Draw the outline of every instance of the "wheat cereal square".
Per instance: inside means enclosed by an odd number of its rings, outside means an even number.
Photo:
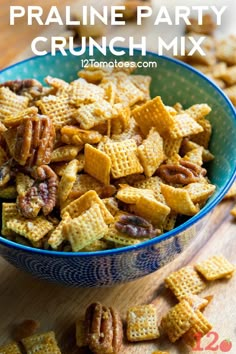
[[[196,133],[195,133],[192,135],[190,135],[190,139],[194,142],[202,146],[206,149],[208,148],[212,132],[212,128],[211,124],[209,120],[204,118],[198,119],[198,123],[202,128],[202,132]]]
[[[53,331],[41,334],[36,334],[32,336],[22,339],[22,343],[26,351],[26,354],[61,354],[61,352],[57,344],[57,343],[54,332],[51,332]]]
[[[163,146],[163,140],[159,134],[155,129],[156,128],[152,128],[149,133],[147,137],[137,149],[139,158],[144,170],[144,174],[148,177],[151,177],[159,166],[164,160],[166,156],[165,157]]]
[[[132,210],[135,214],[144,218],[151,222],[154,226],[158,228],[162,228],[167,216],[168,216],[170,212],[170,208],[167,205],[160,202],[153,197],[145,196],[144,195],[140,197],[136,203],[132,208]]]
[[[236,197],[236,182],[234,182],[224,197],[224,199],[230,199]]]
[[[194,311],[190,304],[189,304],[187,300],[183,300],[169,310],[167,314],[162,318],[161,323],[161,327],[163,330],[168,336],[170,341],[173,343],[177,341],[180,338],[190,329],[192,324],[191,320],[194,315]]]
[[[203,131],[203,129],[201,125],[192,118],[189,114],[185,113],[182,113],[175,116],[174,117],[174,124],[169,134],[171,138],[176,139],[186,137],[193,134],[197,134]]]
[[[101,100],[104,98],[105,92],[103,88],[99,86],[92,83],[89,83],[84,80],[79,79],[74,81],[73,81],[70,86],[69,97],[69,102],[77,107],[80,107],[80,105],[85,104],[93,103],[93,102]]]
[[[233,217],[236,218],[236,204],[231,210],[230,212]]]
[[[65,145],[57,148],[52,151],[51,160],[51,162],[57,162],[70,161],[75,158],[83,147],[81,144],[81,146],[71,145]]]
[[[209,281],[211,281],[223,278],[227,278],[232,276],[235,270],[235,266],[228,261],[224,256],[220,255],[216,255],[204,261],[200,262],[195,265],[195,269],[206,279]]]
[[[22,354],[22,353],[17,343],[10,343],[12,344],[8,344],[0,347],[0,354]]]
[[[71,219],[68,213],[66,212],[63,216],[63,218],[53,231],[50,234],[47,243],[53,248],[51,249],[57,250],[60,245],[65,241],[65,238],[63,233],[63,229],[64,225],[70,221]]]
[[[91,145],[87,144],[85,144],[84,155],[85,153],[85,163],[84,170],[90,175],[102,183],[106,185],[110,185],[111,160],[109,156],[105,153],[99,150]]]
[[[186,266],[172,273],[166,278],[165,279],[165,285],[173,292],[176,297],[180,300],[184,297],[194,294],[198,294],[205,289],[206,285],[204,281],[197,272],[192,266]]]
[[[132,115],[140,128],[143,134],[146,136],[151,128],[154,126],[162,137],[169,136],[170,132],[174,126],[174,119],[171,115],[168,110],[163,103],[161,98],[162,97],[158,96],[148,101],[141,106],[136,108],[132,111]]]
[[[190,216],[194,215],[199,211],[199,207],[195,205],[194,204],[191,199],[189,194],[188,191],[182,188],[177,188],[170,186],[166,184],[161,184],[161,191],[164,196],[165,200],[167,204],[171,209],[173,211],[179,214],[187,215]]]
[[[13,92],[7,87],[0,87],[0,120],[4,121],[7,116],[11,116],[20,113],[20,112],[28,107],[29,100],[27,97],[18,95]]]
[[[6,227],[11,230],[20,235],[23,236],[32,242],[36,242],[40,240],[50,231],[54,228],[54,225],[50,222],[43,216],[37,216],[36,218],[32,219],[27,219],[23,217],[18,214],[12,218],[9,219],[6,223]]]
[[[191,199],[194,203],[198,203],[205,202],[214,192],[216,188],[216,186],[209,183],[208,183],[194,182],[196,183],[191,183],[184,187],[182,188],[186,190],[187,190],[189,194]]]
[[[78,160],[76,159],[72,159],[68,164],[65,168],[65,169],[61,177],[58,188],[58,192],[60,203],[63,203],[69,196],[72,190],[74,183],[76,180],[77,172],[79,171],[80,165]]]
[[[76,322],[76,345],[80,348],[87,346],[86,335],[85,321],[80,319],[79,318]]]
[[[182,336],[184,342],[188,345],[192,347],[194,347],[196,343],[196,335],[201,335],[201,338],[205,336],[212,328],[212,325],[202,313],[200,310],[196,310],[191,320],[191,326],[189,330]]]
[[[87,210],[78,217],[73,219],[67,223],[63,227],[63,232],[64,236],[70,243],[74,252],[76,252],[82,249],[93,242],[102,238],[106,234],[108,227],[104,220],[102,212],[100,208],[100,205],[95,203]]]
[[[140,163],[137,156],[137,147],[136,143],[134,139],[128,139],[120,142],[107,142],[104,146],[105,153],[110,157],[111,161],[111,173],[114,178],[118,178],[137,173],[143,173],[143,168]]]
[[[66,93],[63,94],[58,96],[51,95],[43,97],[42,99],[36,102],[36,104],[40,109],[42,113],[42,114],[47,115],[51,119],[56,130],[60,129],[65,125],[69,124],[73,124],[75,120],[73,116],[76,110],[74,107],[69,104],[69,95]]]
[[[117,193],[116,196],[116,198],[128,204],[136,204],[138,200],[141,196],[153,197],[154,199],[154,193],[151,189],[137,188],[124,184],[119,184],[120,188]]]
[[[116,108],[107,101],[103,99],[104,100],[96,101],[94,102],[89,104],[83,105],[77,109],[74,115],[74,117],[80,125],[81,129],[90,129],[103,123],[110,119],[115,118],[118,114]]]
[[[210,106],[208,104],[204,103],[200,104],[197,104],[193,105],[187,109],[185,110],[185,114],[186,113],[192,117],[190,118],[192,118],[197,121],[200,119],[205,118],[205,116],[209,114],[212,110]]]
[[[224,92],[229,98],[234,106],[236,106],[236,84],[234,85],[233,85],[229,87],[228,87],[223,90]]]
[[[110,223],[113,221],[113,217],[105,206],[105,205],[96,192],[97,191],[90,190],[82,195],[82,196],[73,201],[64,208],[63,208],[61,212],[63,218],[66,212],[68,212],[71,218],[75,218],[79,216],[85,211],[91,207],[94,203],[99,204],[101,210],[105,221],[107,222],[105,223]]]
[[[129,341],[133,342],[149,340],[155,339],[159,337],[159,333],[157,321],[157,311],[154,305],[150,304],[144,305],[134,306],[128,309],[127,316],[127,337]]]

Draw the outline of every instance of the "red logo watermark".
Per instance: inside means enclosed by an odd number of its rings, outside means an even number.
[[[195,336],[196,340],[196,344],[194,348],[191,349],[194,351],[198,351],[202,352],[207,350],[210,351],[214,352],[219,351],[223,353],[225,353],[230,352],[232,348],[232,344],[231,340],[227,339],[225,339],[221,340],[218,333],[213,331],[211,331],[207,333],[205,337],[209,338],[209,343],[203,347],[202,342],[202,334],[198,332]]]

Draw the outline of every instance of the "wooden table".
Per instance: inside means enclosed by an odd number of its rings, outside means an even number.
[[[126,310],[133,305],[153,302],[158,308],[161,317],[169,307],[175,304],[174,299],[163,285],[163,280],[167,274],[179,267],[205,259],[214,254],[223,254],[231,261],[235,263],[236,259],[236,226],[229,213],[233,202],[223,202],[212,213],[206,227],[188,249],[173,262],[155,273],[133,282],[111,288],[99,289],[74,289],[52,284],[36,279],[29,275],[17,270],[0,258],[0,344],[11,341],[11,330],[14,324],[28,318],[40,320],[41,326],[40,331],[54,330],[58,339],[64,354],[82,353],[75,347],[74,332],[74,323],[77,318],[82,316],[87,305],[94,301],[100,301],[108,305],[115,306],[125,319]],[[219,338],[215,344],[219,344],[224,339],[228,338],[233,342],[232,354],[236,353],[236,275],[232,280],[214,282],[211,287],[204,291],[204,294],[214,294],[214,299],[204,312],[212,324]],[[9,3],[5,0],[0,9],[1,16],[0,23],[4,30],[0,32],[1,39],[0,44],[1,53],[0,60],[0,68],[32,54],[29,47],[32,39],[41,33],[41,29],[38,25],[30,29],[22,22],[15,28],[8,26]],[[150,354],[155,350],[169,350],[171,354],[177,353],[182,354],[189,353],[188,349],[181,343],[172,346],[164,336],[160,340],[140,344],[124,344],[123,354]],[[154,49],[151,44],[155,34],[151,31],[151,27],[147,24],[143,30],[148,35],[150,44],[149,49]],[[232,32],[232,21],[228,20],[218,32]],[[49,8],[52,4],[61,7],[69,3],[61,1],[47,1],[45,7]],[[204,348],[213,340],[213,335],[201,341]],[[28,5],[27,1],[16,1],[11,1],[11,5]],[[58,32],[58,28],[53,27],[46,31],[47,35]],[[202,353],[221,353],[221,350],[209,350],[203,349]],[[134,29],[132,24],[127,27],[127,33],[132,33]],[[31,1],[31,5],[41,4],[40,1]]]

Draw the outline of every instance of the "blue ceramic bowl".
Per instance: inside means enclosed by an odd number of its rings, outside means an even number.
[[[166,233],[155,239],[133,246],[96,252],[79,252],[73,253],[42,250],[20,245],[0,237],[0,254],[13,265],[40,278],[67,285],[85,287],[107,286],[127,282],[152,273],[172,260],[184,250],[194,238],[203,224],[205,217],[220,201],[229,188],[235,178],[236,172],[236,114],[234,108],[221,90],[201,74],[192,68],[178,61],[165,57],[161,57],[150,52],[143,58],[138,50],[131,59],[126,49],[126,54],[118,59],[123,60],[132,60],[136,62],[157,62],[157,68],[140,68],[136,71],[141,74],[146,74],[152,76],[152,96],[161,95],[164,103],[170,105],[180,102],[186,107],[196,103],[207,103],[213,108],[209,117],[213,127],[213,134],[210,148],[216,158],[209,166],[209,176],[211,180],[217,187],[216,191],[199,213],[171,231]],[[86,59],[87,54],[80,57],[76,57],[69,54],[65,57],[58,53],[55,57],[48,55],[41,57],[35,57],[12,66],[0,72],[0,82],[13,79],[35,78],[43,82],[44,77],[48,75],[55,76],[70,81],[77,78],[77,72],[81,67],[81,60]],[[93,56],[98,61],[114,61],[114,57],[108,53],[106,57],[98,52]]]

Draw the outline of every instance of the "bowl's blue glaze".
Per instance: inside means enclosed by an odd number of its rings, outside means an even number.
[[[172,260],[186,248],[192,239],[196,236],[204,221],[206,215],[217,205],[229,188],[235,178],[236,172],[236,114],[234,108],[220,89],[197,71],[182,63],[172,59],[149,53],[143,58],[138,50],[131,58],[126,54],[118,60],[151,61],[157,62],[157,69],[147,68],[138,69],[137,73],[149,75],[152,77],[152,96],[161,95],[164,103],[170,105],[179,102],[185,107],[198,103],[208,103],[212,108],[209,118],[213,126],[213,134],[210,148],[216,159],[208,166],[210,180],[217,186],[216,191],[202,210],[196,215],[173,230],[164,234],[157,238],[137,245],[124,248],[108,250],[92,253],[85,252],[69,253],[35,249],[15,243],[0,237],[0,253],[4,258],[17,267],[41,278],[67,285],[88,287],[99,286],[108,286],[133,280],[155,271]],[[69,54],[64,58],[59,52],[54,58],[49,55],[42,57],[35,57],[7,68],[0,73],[0,82],[13,79],[36,78],[42,82],[45,76],[50,75],[71,81],[77,78],[77,71],[81,69],[81,59],[85,59],[87,55],[76,57]],[[109,52],[105,58],[101,53],[97,52],[94,58],[98,61],[112,61],[115,59]]]

